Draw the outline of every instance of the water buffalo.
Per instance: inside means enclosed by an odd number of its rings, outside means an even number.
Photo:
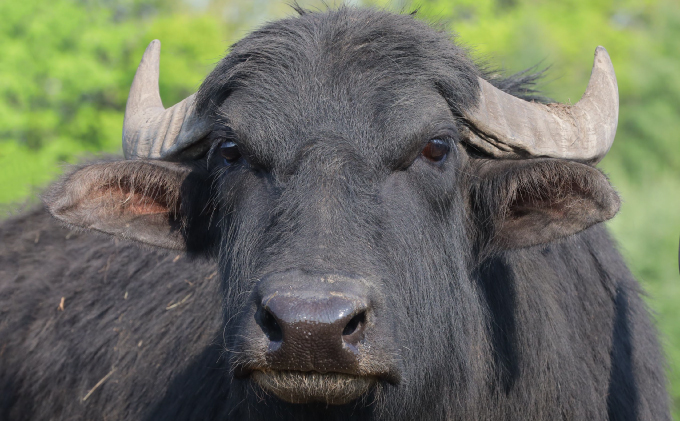
[[[194,95],[165,110],[158,94],[159,41],[149,44],[132,84],[124,122],[124,159],[106,159],[78,167],[45,192],[45,207],[4,222],[0,227],[0,418],[4,420],[349,420],[669,420],[663,361],[653,324],[634,280],[601,222],[614,217],[621,202],[604,174],[595,167],[613,143],[618,117],[618,90],[608,52],[598,47],[590,83],[582,99],[574,106],[536,102],[529,75],[501,78],[479,68],[449,36],[409,16],[373,10],[344,8],[298,15],[266,25],[235,44]]]

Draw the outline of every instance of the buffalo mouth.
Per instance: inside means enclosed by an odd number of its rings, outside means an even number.
[[[319,402],[334,405],[340,405],[348,403],[367,393],[377,382],[377,378],[370,376],[359,376],[341,373],[325,373],[277,370],[267,371],[256,370],[251,373],[252,379],[264,390],[272,393],[286,402],[297,404],[302,404]]]

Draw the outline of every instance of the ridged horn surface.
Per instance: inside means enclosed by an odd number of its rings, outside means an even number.
[[[177,159],[186,149],[209,133],[210,129],[208,122],[199,119],[195,112],[194,103],[195,93],[168,109],[164,108],[160,97],[159,86],[160,40],[153,40],[145,51],[132,83],[126,107],[123,129],[123,152],[127,159],[141,158],[160,159]]]
[[[604,47],[599,46],[596,50],[593,68],[588,86],[581,100],[573,106],[562,104],[544,104],[524,101],[506,93],[480,78],[480,95],[477,107],[464,115],[470,126],[466,141],[495,157],[505,158],[552,157],[595,163],[602,159],[610,148],[614,140],[618,121],[619,96],[615,73],[609,56]]]

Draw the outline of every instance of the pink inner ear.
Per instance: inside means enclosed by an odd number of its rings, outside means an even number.
[[[125,211],[139,215],[143,215],[167,213],[169,212],[167,207],[142,195],[134,193],[129,193],[128,197],[124,200],[128,203],[123,204],[125,207]]]
[[[97,202],[104,206],[109,206],[114,210],[123,214],[142,215],[164,214],[170,212],[168,204],[168,194],[165,188],[161,186],[148,187],[143,191],[136,190],[130,187],[130,183],[120,179],[120,183],[113,183],[105,185],[99,188],[95,194],[98,198]]]

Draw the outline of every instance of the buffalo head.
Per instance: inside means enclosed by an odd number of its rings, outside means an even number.
[[[550,243],[614,216],[620,201],[604,175],[593,166],[612,145],[617,124],[618,96],[613,68],[605,49],[598,47],[590,83],[583,98],[573,106],[528,101],[512,95],[522,91],[517,79],[493,79],[483,73],[451,39],[409,16],[346,8],[322,13],[310,13],[266,25],[235,44],[194,95],[165,110],[158,92],[160,43],[154,40],[147,48],[132,85],[125,114],[123,146],[126,159],[94,163],[74,170],[45,196],[52,215],[68,223],[149,244],[214,258],[219,262],[223,297],[224,348],[231,371],[224,374],[236,402],[255,395],[299,405],[369,403],[395,393],[404,405],[429,401],[428,390],[442,390],[462,412],[472,396],[481,393],[493,369],[487,306],[472,275],[486,256],[512,249]]]

